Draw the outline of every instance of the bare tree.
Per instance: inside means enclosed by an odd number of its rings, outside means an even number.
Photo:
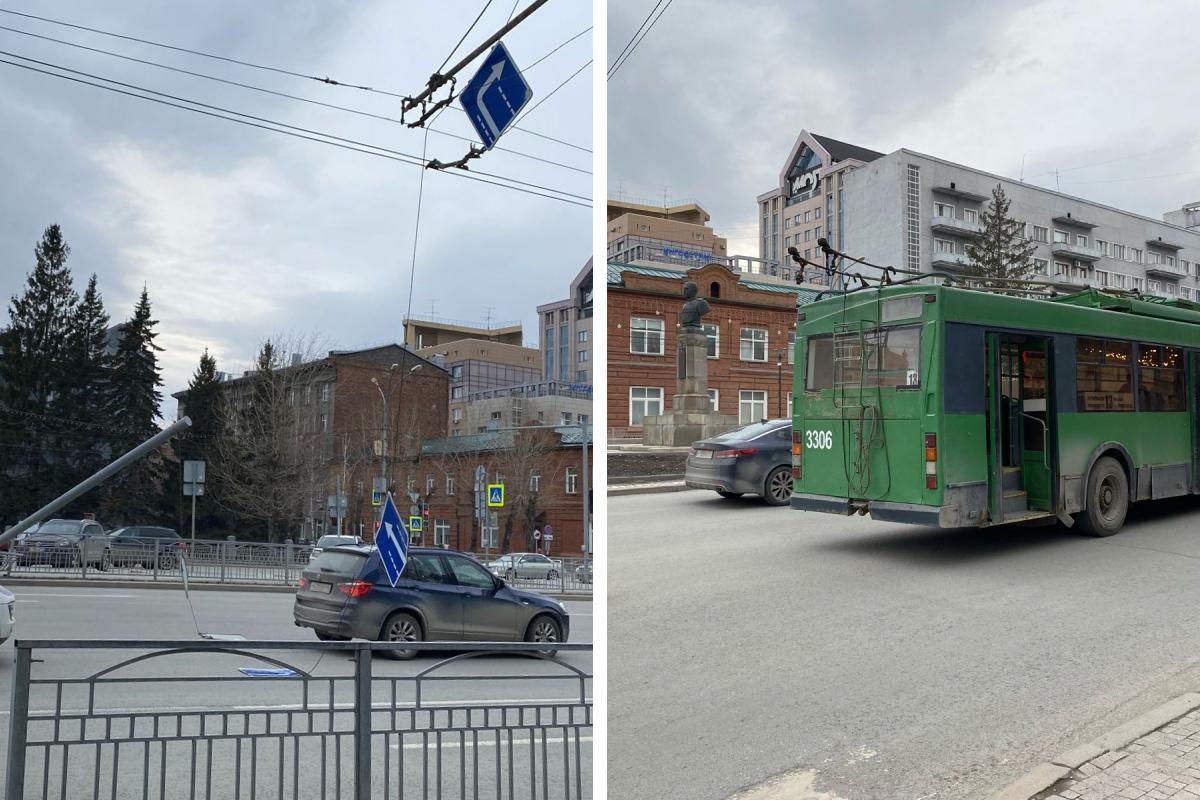
[[[496,453],[497,471],[505,476],[505,509],[503,535],[501,546],[502,552],[510,552],[515,529],[519,525],[524,549],[535,549],[533,534],[538,513],[538,501],[541,479],[546,476],[550,461],[550,455],[558,445],[558,437],[552,428],[527,428],[519,431],[513,431],[513,445]]]
[[[212,477],[220,485],[221,497],[241,515],[265,523],[268,540],[274,542],[305,519],[313,517],[325,488],[328,442],[320,402],[314,402],[329,371],[326,362],[316,358],[316,341],[284,336],[267,340],[261,347],[252,372],[230,387],[222,421],[225,433],[219,441],[219,468]]]

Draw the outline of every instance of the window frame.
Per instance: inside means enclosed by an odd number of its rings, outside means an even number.
[[[656,356],[660,357],[665,355],[665,344],[666,332],[665,320],[660,317],[647,317],[630,316],[629,349],[630,354]],[[658,348],[657,352],[648,349],[642,350],[634,350],[635,340],[635,334],[638,330],[642,333],[644,345],[648,348],[651,333],[658,333]],[[652,323],[657,326],[657,330],[649,326],[638,327],[635,323]]]
[[[647,397],[635,398],[633,394],[637,390],[658,392],[658,415],[662,414],[665,401],[665,391],[663,387],[638,386],[629,386],[629,425],[632,427],[642,427],[641,419],[650,415],[645,405],[651,398]],[[638,421],[634,422],[634,406],[635,400],[643,403],[643,412],[641,417]]]
[[[769,328],[747,325],[742,325],[739,332],[739,360],[748,363],[764,363],[768,362],[769,338]],[[755,357],[758,344],[762,349],[762,358]],[[747,338],[746,333],[762,333],[761,339],[755,336]],[[747,357],[746,345],[750,345],[750,357]]]

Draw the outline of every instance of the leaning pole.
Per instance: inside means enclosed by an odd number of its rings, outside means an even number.
[[[148,453],[156,449],[179,432],[191,426],[191,419],[185,416],[108,465],[15,525],[6,530],[0,537],[0,545],[8,542],[32,526],[122,470]]]

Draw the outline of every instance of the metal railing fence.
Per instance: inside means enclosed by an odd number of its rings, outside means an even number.
[[[286,543],[276,544],[222,540],[167,540],[150,544],[105,545],[32,550],[27,546],[17,545],[0,555],[0,575],[22,578],[50,577],[107,580],[182,581],[184,566],[191,583],[226,584],[295,585],[309,562],[312,546]],[[550,556],[559,566],[545,575],[522,572],[512,575],[500,574],[516,587],[535,591],[588,594],[592,593],[590,557],[563,558]],[[485,565],[499,559],[500,553],[473,554]]]
[[[94,798],[162,800],[169,798],[390,798],[579,799],[591,797],[591,674],[571,661],[590,661],[591,644],[560,644],[553,658],[527,643],[311,643],[291,641],[17,641],[5,798]],[[386,670],[372,661],[375,654],[398,649],[459,654],[428,665],[420,661]],[[117,651],[119,661],[83,677],[70,674],[85,659],[66,650]],[[321,675],[282,659],[320,651]],[[251,677],[240,670],[248,663],[288,674]],[[529,683],[554,696],[527,700]]]

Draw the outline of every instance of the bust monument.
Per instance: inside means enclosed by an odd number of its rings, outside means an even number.
[[[682,329],[701,329],[701,318],[711,310],[705,299],[698,297],[698,288],[695,282],[688,281],[684,284],[682,292],[686,301],[683,305],[680,316],[680,324]]]

